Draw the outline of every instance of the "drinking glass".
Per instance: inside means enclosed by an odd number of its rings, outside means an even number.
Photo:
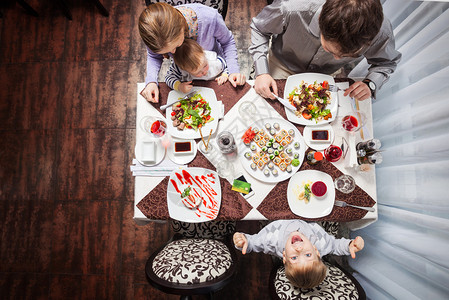
[[[364,125],[366,121],[366,119],[364,113],[359,111],[355,111],[343,117],[341,123],[343,129],[349,132],[355,132],[361,129]]]
[[[167,125],[165,120],[161,118],[150,116],[146,116],[141,119],[140,125],[142,130],[146,133],[152,136],[159,138],[164,136],[166,132]]]
[[[343,153],[342,149],[338,146],[334,145],[330,145],[329,147],[324,150],[324,155],[326,159],[330,162],[337,162],[341,157]]]
[[[335,179],[334,184],[336,189],[341,192],[346,194],[350,193],[354,190],[356,185],[355,182],[354,178],[352,176],[344,174],[339,177]]]
[[[218,162],[216,166],[216,170],[219,176],[228,180],[229,181],[231,181],[233,179],[234,173],[234,167],[232,163],[224,159],[219,162]]]
[[[245,121],[254,121],[254,116],[256,115],[256,111],[257,111],[256,107],[252,102],[248,101],[243,101],[240,105],[238,109],[239,114],[241,118]]]

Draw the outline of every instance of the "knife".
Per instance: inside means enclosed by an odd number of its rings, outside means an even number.
[[[296,107],[295,107],[286,100],[278,96],[273,93],[271,94],[288,109],[294,112],[297,110]]]
[[[170,103],[168,103],[164,105],[160,106],[160,109],[163,111],[168,107],[180,101],[188,99],[197,93],[197,91],[193,91],[183,97],[178,99],[176,99]]]

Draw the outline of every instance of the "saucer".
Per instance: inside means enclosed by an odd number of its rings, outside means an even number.
[[[167,150],[167,154],[170,160],[177,164],[187,164],[192,161],[195,157],[197,153],[197,145],[195,141],[193,140],[189,140],[174,138],[172,138],[172,141],[170,145]],[[175,142],[185,142],[187,141],[191,141],[191,145],[192,149],[193,150],[188,153],[182,154],[178,154],[174,152],[174,148]]]
[[[319,151],[324,150],[329,147],[332,143],[333,141],[335,136],[334,131],[331,125],[329,124],[322,124],[324,125],[314,126],[305,126],[303,131],[303,135],[306,145],[314,150],[315,150]],[[312,130],[328,130],[329,132],[329,141],[324,142],[322,141],[313,141],[312,138]]]
[[[136,159],[144,166],[154,166],[160,163],[164,159],[166,151],[161,142],[160,139],[157,139],[149,137],[146,137],[136,143],[135,152]]]

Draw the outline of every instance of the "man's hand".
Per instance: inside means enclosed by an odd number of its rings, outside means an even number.
[[[216,78],[215,77],[215,81],[217,81],[218,85],[222,85],[223,84],[228,80],[228,76],[226,75],[222,75],[220,76]]]
[[[275,98],[271,93],[270,87],[272,89],[274,94],[277,95],[278,93],[277,85],[274,79],[268,74],[262,74],[257,76],[255,82],[254,87],[257,93],[261,96],[265,98],[275,99]]]
[[[157,103],[159,102],[159,92],[157,84],[153,82],[150,82],[140,93],[148,102]]]
[[[233,87],[236,87],[237,85],[241,85],[245,84],[246,80],[246,79],[245,75],[238,73],[231,73],[228,78]]]
[[[236,247],[237,247],[242,249],[242,253],[243,255],[246,254],[248,243],[246,238],[244,234],[236,232],[233,236],[233,241]]]
[[[351,242],[349,246],[349,250],[353,259],[356,257],[355,253],[363,249],[364,247],[364,241],[362,237],[358,236],[352,241]]]
[[[190,82],[183,82],[179,84],[178,89],[180,92],[185,93],[189,93],[191,90],[193,86],[192,83],[192,81],[188,81]]]
[[[345,90],[344,96],[350,95],[349,96],[354,98],[360,101],[368,99],[371,97],[371,91],[369,87],[364,83],[360,81],[353,83],[348,89]]]

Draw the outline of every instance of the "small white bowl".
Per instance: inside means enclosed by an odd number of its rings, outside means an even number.
[[[311,185],[310,189],[315,198],[320,199],[321,199],[325,198],[327,194],[327,189],[328,191],[326,184],[322,181],[316,181]],[[316,190],[316,188],[317,188],[321,189],[319,191],[320,193],[315,194]],[[322,193],[323,188],[324,186],[324,193]],[[315,187],[315,193],[314,190],[314,185]]]

